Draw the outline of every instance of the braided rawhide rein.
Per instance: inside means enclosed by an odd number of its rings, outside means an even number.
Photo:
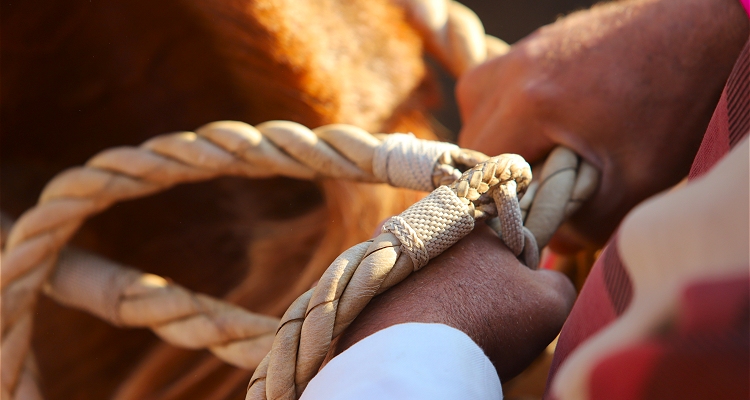
[[[257,368],[249,384],[246,399],[297,399],[324,361],[332,341],[347,328],[373,297],[398,283],[473,230],[475,221],[498,216],[496,221],[504,243],[518,256],[522,255],[528,266],[535,268],[539,257],[539,248],[544,246],[563,219],[577,208],[576,194],[590,195],[592,186],[592,169],[578,165],[577,157],[567,149],[557,148],[549,158],[540,184],[535,185],[536,198],[524,201],[532,205],[528,213],[523,214],[516,195],[525,193],[531,179],[531,168],[520,156],[508,154],[490,158],[467,171],[455,183],[440,187],[399,215],[387,220],[380,235],[374,239],[351,247],[335,260],[322,276],[317,286],[300,296],[289,308],[282,318],[271,350]],[[528,227],[530,221],[550,223],[556,218],[555,228],[533,233]],[[556,207],[543,199],[551,187],[557,201],[565,197]],[[575,176],[579,170],[578,179],[568,179],[564,182],[551,178],[569,173]],[[567,191],[566,196],[557,196],[559,190]]]
[[[60,250],[85,219],[118,201],[147,195],[183,182],[203,180],[224,174],[254,177],[276,174],[310,177],[319,176],[309,167],[324,165],[337,176],[344,170],[365,181],[392,181],[418,190],[428,190],[444,182],[454,181],[458,171],[487,158],[481,154],[444,143],[419,140],[409,135],[387,135],[380,139],[352,126],[330,125],[311,131],[297,124],[286,122],[270,122],[255,128],[239,122],[216,122],[199,129],[197,133],[179,133],[161,136],[148,141],[138,148],[124,147],[107,150],[95,156],[84,166],[65,171],[52,180],[41,194],[39,204],[21,217],[8,236],[3,257],[2,279],[3,331],[3,388],[13,388],[11,378],[16,380],[16,398],[37,392],[28,348],[33,305],[41,286],[51,273]],[[192,293],[159,277],[129,269],[79,251],[72,250],[63,252],[56,272],[45,289],[49,295],[62,303],[83,309],[119,326],[149,327],[169,343],[188,348],[208,348],[225,361],[244,368],[254,368],[268,349],[278,320],[253,314],[233,305]],[[455,188],[474,201],[477,193],[460,185]],[[404,164],[411,164],[413,169],[404,175]],[[483,204],[475,213],[482,213],[489,204]],[[302,154],[297,160],[288,154]],[[513,228],[503,228],[505,232],[513,232]],[[25,347],[26,354],[18,352]]]
[[[505,231],[522,229],[518,204],[514,202],[517,192],[524,192],[531,178],[531,169],[520,156],[504,155],[489,159],[463,174],[461,178],[449,186],[442,186],[398,216],[393,217],[384,224],[383,233],[372,240],[353,246],[336,259],[322,276],[317,286],[299,297],[282,317],[272,349],[256,370],[250,382],[246,399],[297,399],[324,361],[332,340],[348,326],[374,296],[393,286],[459,240],[473,229],[475,220],[501,213]],[[495,208],[493,198],[499,199]]]
[[[549,155],[540,179],[519,205],[516,193],[523,193],[528,183],[523,174],[513,175],[521,170],[531,172],[524,160],[525,168],[506,159],[509,155],[493,158],[468,171],[448,189],[442,187],[398,216],[392,218],[385,223],[383,233],[372,241],[359,244],[346,251],[326,271],[316,287],[299,297],[283,316],[271,351],[257,368],[248,386],[246,400],[298,398],[321,365],[333,339],[345,329],[373,297],[402,280],[470,231],[474,220],[499,212],[499,218],[491,224],[515,256],[523,255],[524,261],[532,268],[537,267],[540,248],[546,245],[563,220],[570,215],[593,193],[598,181],[598,171],[566,148],[557,148]],[[482,24],[472,11],[459,3],[448,0],[400,0],[414,24],[422,33],[429,50],[456,76],[494,56],[508,52],[508,44],[485,33]],[[516,167],[512,173],[496,167],[506,163]],[[454,219],[443,221],[447,209],[452,210]],[[459,204],[468,206],[462,213],[453,207]]]
[[[383,140],[352,126],[334,125],[311,130],[296,124],[278,121],[260,125],[256,128],[237,122],[217,122],[201,128],[196,133],[186,132],[156,137],[137,148],[124,147],[107,150],[92,158],[85,166],[62,172],[45,187],[37,206],[23,214],[9,234],[2,255],[2,369],[0,395],[3,399],[40,398],[30,342],[34,304],[43,284],[46,293],[62,303],[84,309],[116,325],[149,327],[169,343],[189,348],[207,348],[232,365],[253,369],[268,350],[277,319],[256,315],[233,305],[191,292],[154,275],[142,273],[80,251],[60,251],[86,219],[119,201],[155,194],[180,183],[201,181],[228,174],[254,178],[281,175],[305,180],[324,177],[383,182],[425,191],[455,180],[462,170],[488,158],[483,155],[444,144],[437,144],[396,136]],[[542,247],[560,224],[596,186],[596,171],[565,149],[557,149],[550,157],[542,174],[542,184],[533,183],[519,205],[527,229],[516,229],[521,226],[516,211],[501,228],[503,239],[517,255],[523,251],[526,262],[533,265],[538,254],[532,238]],[[454,2],[403,0],[409,14],[425,37],[429,48],[457,75],[492,54],[501,54],[508,45],[494,38],[485,39],[479,19],[469,10]],[[391,243],[409,256],[391,274],[379,287],[390,287],[456,238],[440,243],[419,239],[426,232],[409,223],[409,214],[389,224]],[[449,192],[460,194],[475,217],[494,212],[488,193],[497,199],[516,200],[512,183],[501,190],[491,190],[478,198],[479,188],[470,186],[490,175],[482,173],[482,178],[473,172],[466,185],[458,183]],[[317,368],[306,366],[297,373],[311,376]],[[399,240],[411,237],[421,240],[404,247]],[[447,198],[445,188],[426,199]],[[318,306],[312,314],[319,315],[324,308]],[[270,388],[282,386],[263,380]],[[295,396],[302,389],[287,392]],[[339,333],[342,325],[330,331]],[[257,368],[265,371],[268,363]]]
[[[408,135],[388,135],[383,141],[356,127],[330,124],[312,131],[296,123],[276,121],[254,127],[240,122],[216,122],[199,129],[197,133],[185,132],[159,136],[136,148],[123,147],[106,150],[91,158],[85,166],[70,169],[60,174],[47,184],[36,206],[22,215],[8,234],[2,258],[2,383],[5,396],[35,386],[31,369],[21,371],[27,363],[33,309],[37,295],[55,267],[60,250],[87,218],[120,201],[144,196],[165,190],[179,183],[206,180],[222,175],[233,175],[253,178],[280,175],[306,179],[325,177],[352,179],[367,182],[404,181],[403,174],[394,173],[412,150],[422,154],[421,158],[409,157],[409,163],[419,160],[427,167],[416,171],[413,188],[425,191],[434,189],[433,181],[452,181],[460,173],[456,168],[465,168],[487,157],[479,153],[462,150],[451,144],[418,140]],[[71,251],[65,253],[45,290],[54,298],[64,304],[81,308],[120,326],[149,327],[169,343],[188,348],[208,348],[225,361],[244,368],[254,368],[269,349],[278,319],[254,315],[238,307],[190,292],[159,277],[125,268],[85,253]],[[387,175],[380,179],[373,173],[373,160],[383,161],[376,171]]]

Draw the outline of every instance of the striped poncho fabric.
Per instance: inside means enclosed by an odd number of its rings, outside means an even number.
[[[626,348],[603,356],[588,374],[587,389],[590,399],[640,400],[651,399],[747,399],[750,394],[750,274],[729,279],[702,279],[683,287],[676,301],[681,318],[675,323],[666,323],[661,331]],[[589,339],[620,317],[627,309],[637,289],[623,264],[616,234],[611,240],[594,266],[560,335],[548,380],[547,400],[555,398],[550,389],[557,372],[574,352]],[[727,82],[690,171],[689,181],[706,173],[750,133],[750,40],[743,49]],[[721,234],[721,226],[715,226],[717,234]]]

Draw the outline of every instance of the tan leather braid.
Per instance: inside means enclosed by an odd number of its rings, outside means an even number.
[[[545,247],[561,223],[578,209],[584,201],[593,195],[598,183],[598,170],[590,164],[584,161],[572,151],[564,147],[558,147],[551,152],[542,168],[541,173],[530,186],[526,194],[520,201],[520,207],[525,227],[529,229],[534,235],[540,248]]]
[[[33,307],[40,288],[54,268],[60,250],[86,218],[105,209],[115,202],[156,193],[179,183],[206,180],[222,175],[257,177],[281,175],[303,179],[330,177],[374,182],[391,180],[391,172],[399,173],[397,168],[385,169],[386,179],[373,175],[372,162],[377,152],[383,150],[383,142],[358,128],[337,125],[320,128],[313,131],[296,124],[277,121],[254,127],[236,122],[222,122],[210,124],[194,133],[189,132],[160,136],[136,148],[125,147],[108,150],[92,158],[85,167],[71,169],[61,174],[47,185],[37,206],[23,215],[9,236],[2,257],[2,373],[0,389],[2,398],[40,398],[33,359],[29,347]],[[501,54],[509,47],[503,42],[484,34],[481,23],[471,11],[457,3],[444,0],[402,0],[410,16],[425,36],[429,47],[454,73],[459,74],[490,56]],[[541,221],[533,234],[529,229],[517,230],[517,213],[508,213],[509,227],[501,228],[504,241],[517,244],[519,235],[523,237],[526,263],[533,265],[532,257],[538,257],[536,238],[550,237],[565,215],[569,214],[596,185],[596,170],[582,162],[577,178],[552,171],[532,203],[532,192],[523,197],[521,206],[531,211],[521,214],[529,221]],[[430,165],[421,164],[423,169],[417,186],[407,186],[421,190],[429,190],[456,178],[458,170],[487,158],[481,154],[454,148],[444,152]],[[58,290],[75,264],[67,263],[58,270],[48,289],[59,301],[80,304],[75,292]],[[210,346],[211,341],[199,335],[178,344],[189,347]],[[424,260],[423,249],[418,244],[409,251],[409,260]],[[238,360],[224,352],[216,352],[230,362],[246,366],[253,365],[254,361]],[[492,207],[486,196],[474,215],[490,212]],[[198,315],[205,316],[208,308],[220,310],[222,306],[200,306]],[[156,284],[159,295],[181,292],[177,289],[160,290]],[[425,174],[432,174],[432,187],[425,187]],[[119,279],[132,273],[123,270],[111,275]],[[549,188],[560,186],[567,195],[560,196]],[[127,284],[112,289],[119,295],[126,291]],[[169,321],[167,314],[159,314],[154,320]],[[512,203],[510,190],[501,197]],[[131,322],[115,319],[117,323],[126,325]],[[408,160],[408,153],[397,155]],[[230,314],[238,311],[230,306]],[[159,281],[152,276],[145,280]],[[476,195],[469,190],[464,195]]]
[[[318,288],[301,296],[289,309],[283,318],[272,350],[256,371],[249,385],[246,399],[297,399],[319,368],[331,342],[341,331],[341,327],[349,324],[373,296],[408,275],[411,271],[405,266],[396,267],[397,260],[409,260],[411,265],[424,263],[424,253],[413,249],[412,242],[421,240],[418,232],[401,229],[380,235],[365,251],[365,244],[353,247],[342,255],[329,269],[350,271],[330,283],[321,279],[320,284],[333,285],[322,289],[328,296],[320,295],[320,302],[315,301]],[[598,184],[598,172],[569,149],[559,148],[553,151],[546,163],[540,183],[524,197],[522,206],[515,197],[517,188],[510,181],[494,191],[492,197],[477,195],[477,187],[484,181],[475,174],[473,182],[462,179],[451,186],[460,198],[466,201],[476,216],[492,211],[492,203],[503,213],[491,225],[515,254],[523,257],[528,266],[535,269],[539,261],[539,250],[546,245],[564,219],[578,209],[583,200],[592,194]],[[413,24],[420,30],[430,51],[456,76],[494,56],[508,52],[509,46],[500,40],[486,34],[476,14],[461,4],[448,0],[400,0]],[[373,259],[367,266],[374,269],[372,280],[351,296],[358,302],[353,314],[339,312],[343,299],[336,297],[345,289],[352,294],[346,275],[353,272],[336,264],[357,265]],[[403,225],[398,217],[390,225]],[[380,253],[391,255],[386,259],[381,259]]]
[[[482,63],[487,59],[507,53],[510,47],[507,43],[493,36],[485,34],[484,27],[475,13],[465,6],[457,2],[449,0],[397,0],[406,10],[411,23],[420,31],[430,53],[436,56],[441,63],[455,76],[460,76],[469,69]]]
[[[454,76],[459,77],[467,70],[482,63],[490,58],[502,55],[509,51],[510,46],[502,40],[485,33],[483,25],[475,13],[464,5],[452,0],[396,0],[404,7],[411,22],[421,33],[429,50]],[[526,234],[526,243],[532,237],[536,239],[536,244],[530,244],[540,249],[544,247],[562,222],[580,207],[583,201],[592,195],[598,184],[598,170],[567,149],[559,147],[549,156],[541,177],[528,191],[521,201],[522,217],[530,234]],[[528,266],[535,266],[538,261],[531,260],[536,252],[528,250],[525,258]],[[494,220],[489,224],[502,236],[501,222]],[[538,197],[536,194],[537,186],[542,188]],[[535,210],[528,214],[533,201]],[[509,239],[506,243],[514,242]],[[517,248],[513,248],[517,255]]]
[[[513,197],[525,190],[531,179],[530,166],[518,155],[504,155],[491,158],[464,173],[460,179],[451,185],[441,187],[400,214],[386,222],[383,232],[375,239],[353,246],[336,259],[322,276],[317,286],[299,297],[283,316],[271,351],[256,370],[250,382],[246,399],[296,399],[321,366],[333,338],[339,335],[354,319],[373,297],[404,279],[471,231],[475,220],[505,213],[515,213],[517,209],[506,209],[508,203],[500,202],[496,206],[492,199],[503,185],[513,188],[507,192]],[[422,250],[426,257],[413,255]]]
[[[35,382],[23,377],[25,359],[29,354],[32,315],[37,295],[55,267],[60,250],[87,218],[118,202],[163,191],[179,183],[201,181],[224,175],[232,175],[256,178],[277,175],[306,179],[328,177],[373,182],[381,181],[373,174],[372,162],[376,155],[385,152],[388,160],[406,156],[396,150],[389,156],[388,137],[382,140],[356,127],[345,125],[331,125],[312,130],[293,122],[271,121],[254,127],[240,122],[226,121],[209,124],[194,132],[181,132],[156,137],[137,147],[122,147],[106,150],[96,155],[83,166],[64,171],[47,184],[37,205],[22,215],[9,233],[4,248],[0,284],[2,291],[2,392],[11,399],[20,382]],[[107,296],[118,299],[116,318],[111,321],[128,326],[148,326],[170,343],[190,348],[209,348],[219,357],[235,365],[252,368],[265,351],[254,347],[256,343],[266,349],[269,341],[255,339],[269,328],[269,320],[207,297],[193,294],[173,285],[162,287],[145,286],[130,272],[123,270],[111,274],[122,284],[102,289],[93,279],[77,279],[82,276],[68,262],[57,272],[55,282],[77,282],[77,290],[50,289],[62,303],[85,304],[85,291],[114,291]],[[458,149],[455,145],[419,140],[412,137],[410,141],[425,149],[439,146],[453,156],[444,156],[432,150],[434,160],[423,157],[420,176],[430,176],[435,183],[455,175],[462,162],[484,157],[475,152]],[[413,189],[432,190],[435,186],[429,181],[410,182]],[[157,293],[165,303],[157,306],[156,297],[147,302],[141,301]],[[387,164],[384,169],[386,175],[398,172]],[[187,319],[172,319],[178,314],[195,316]],[[99,315],[112,315],[109,311],[100,310]],[[145,281],[155,283],[158,279],[152,276]],[[219,346],[219,338],[230,339]],[[190,326],[199,330],[182,332]],[[256,320],[259,326],[251,326]]]
[[[43,288],[46,295],[64,305],[86,311],[116,326],[127,327],[148,327],[165,341],[181,347],[198,349],[207,348],[227,362],[241,368],[254,369],[270,348],[278,322],[278,318],[254,314],[232,304],[193,292],[155,275],[129,268],[79,249],[65,248],[60,253],[56,269]],[[0,237],[4,240],[14,221],[1,212]]]
[[[122,266],[80,250],[66,249],[61,253],[57,270],[64,273],[54,273],[44,291],[48,296],[62,304],[86,311],[116,326],[149,328],[166,342],[188,349],[207,349],[224,361],[240,368],[253,369],[267,352],[272,342],[278,318],[252,313],[238,306],[191,291],[157,276]]]

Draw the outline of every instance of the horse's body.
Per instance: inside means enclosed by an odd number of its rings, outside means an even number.
[[[275,119],[292,120],[311,127],[332,123],[352,123],[372,132],[412,131],[421,137],[431,136],[425,108],[435,94],[425,75],[421,42],[397,6],[388,2],[317,0],[277,0],[200,2],[188,0],[81,2],[45,2],[43,7],[25,2],[2,6],[2,210],[15,217],[33,205],[44,184],[61,169],[80,164],[100,150],[117,145],[135,145],[159,133],[193,129],[210,121],[232,119],[253,124]],[[311,183],[279,178],[253,181],[224,177],[207,183],[183,185],[157,196],[120,204],[88,222],[73,243],[111,259],[169,278],[193,290],[226,298],[254,311],[277,316],[315,280],[332,259],[349,246],[367,238],[379,221],[416,201],[418,194],[385,186],[327,181]],[[40,370],[41,384],[47,399],[241,398],[251,372],[227,366],[207,352],[186,351],[161,343],[150,331],[116,329],[82,312],[65,308],[43,298],[38,306],[33,346]]]

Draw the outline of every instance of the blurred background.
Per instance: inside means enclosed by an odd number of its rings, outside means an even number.
[[[587,8],[600,1],[586,0],[528,0],[522,1],[500,0],[461,0],[460,2],[474,11],[480,18],[484,26],[486,33],[492,35],[512,44],[528,35],[540,27],[553,22],[558,18],[575,11]],[[447,129],[439,133],[444,139],[454,141],[460,129],[460,120],[455,102],[453,91],[455,80],[433,62],[433,67],[439,71],[443,99],[442,107],[434,114],[437,121]]]
[[[580,9],[587,8],[597,2],[589,0],[529,0],[521,1],[499,0],[465,0],[460,1],[479,15],[484,25],[486,32],[510,43],[516,42],[539,27],[555,21],[559,17]]]

